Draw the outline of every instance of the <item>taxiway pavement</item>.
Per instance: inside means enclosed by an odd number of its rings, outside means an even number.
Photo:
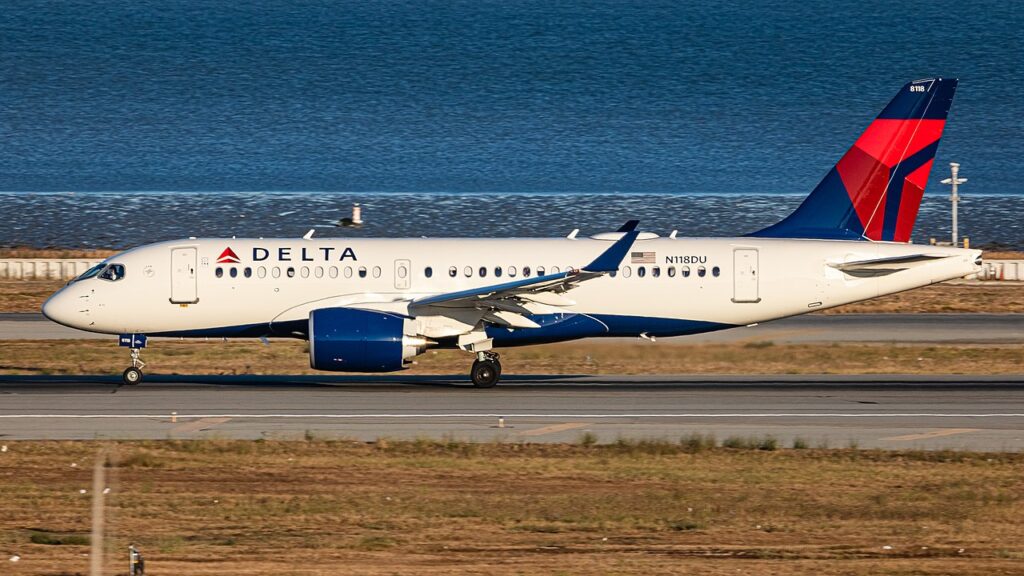
[[[693,432],[713,434],[721,441],[731,436],[774,437],[785,447],[799,437],[811,446],[856,446],[895,449],[963,449],[1001,451],[1024,449],[1024,376],[963,377],[937,376],[747,376],[725,377],[659,376],[507,376],[497,388],[482,391],[468,386],[465,376],[151,376],[137,387],[118,387],[119,376],[0,376],[0,442],[24,439],[301,438],[308,436],[368,440],[383,438],[451,438],[478,441],[573,442],[589,431],[606,443],[621,437],[677,439]]]

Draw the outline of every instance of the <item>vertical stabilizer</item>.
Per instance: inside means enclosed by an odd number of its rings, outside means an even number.
[[[860,239],[906,242],[910,240],[920,204],[957,84],[957,79],[935,78],[911,82],[905,85],[799,207],[781,222],[752,234],[761,237],[842,239]]]

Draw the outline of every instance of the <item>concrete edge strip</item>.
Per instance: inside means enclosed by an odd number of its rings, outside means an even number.
[[[598,419],[679,418],[904,418],[925,417],[948,418],[1024,418],[1024,413],[825,413],[634,413],[612,414],[587,414],[499,413],[446,413],[390,414],[367,413],[363,414],[276,414],[272,413],[176,414],[176,418],[237,418],[260,419],[276,418],[285,419],[295,418],[314,419],[418,419],[441,418],[475,418]],[[171,418],[171,413],[157,414],[0,414],[0,419],[156,419]]]

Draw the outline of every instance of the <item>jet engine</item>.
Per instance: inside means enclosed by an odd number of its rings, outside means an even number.
[[[327,371],[373,372],[387,372],[401,370],[411,359],[425,350],[429,342],[415,333],[414,322],[401,316],[382,312],[347,308],[325,308],[312,311],[309,318],[309,342],[310,364],[312,368]]]

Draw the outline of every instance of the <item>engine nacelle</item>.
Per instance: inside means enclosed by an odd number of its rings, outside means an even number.
[[[425,350],[427,341],[415,334],[414,322],[403,317],[387,313],[347,308],[325,308],[311,311],[309,321],[309,343],[310,363],[312,368],[325,371],[386,372],[401,370],[411,359]]]

